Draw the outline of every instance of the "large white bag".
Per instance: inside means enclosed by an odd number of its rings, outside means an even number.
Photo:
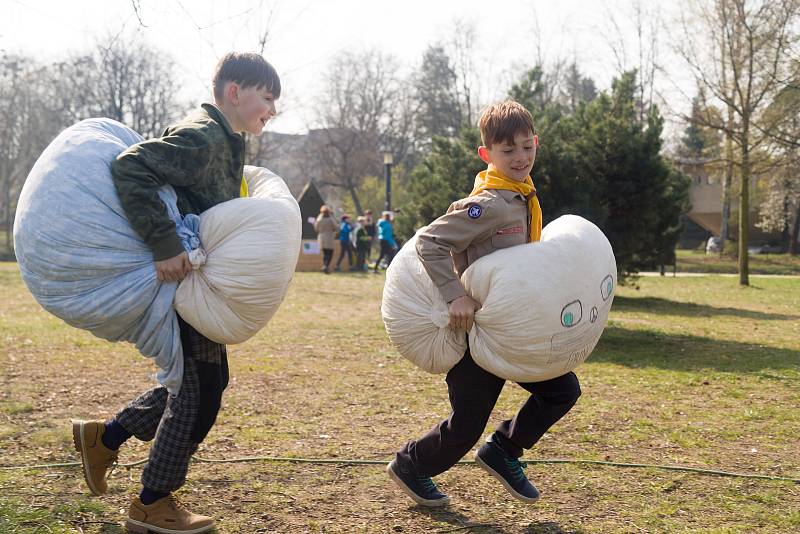
[[[572,370],[585,360],[597,344],[607,321],[617,281],[616,263],[608,240],[594,224],[578,216],[566,215],[548,224],[543,231],[541,241],[497,251],[478,260],[463,273],[462,280],[466,289],[483,307],[475,314],[475,324],[469,334],[469,349],[477,365],[500,377],[517,382],[537,382],[560,376]],[[421,265],[411,239],[398,255],[404,261],[391,265],[387,275],[382,312],[389,337],[400,353],[423,369],[433,372],[446,372],[459,360],[467,344],[450,343],[455,333],[447,326],[445,303]]]
[[[250,338],[262,328],[276,312],[285,295],[294,272],[299,255],[301,240],[301,217],[299,207],[283,180],[268,169],[246,166],[244,172],[249,194],[246,198],[235,199],[213,207],[200,215],[200,238],[206,254],[205,263],[188,275],[179,285],[175,297],[175,307],[180,316],[210,340],[225,344],[240,343]]]

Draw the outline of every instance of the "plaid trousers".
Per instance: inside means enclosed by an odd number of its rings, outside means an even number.
[[[116,419],[121,425],[138,439],[145,441],[155,440],[150,450],[148,462],[143,471],[142,478],[143,486],[154,491],[167,493],[178,489],[184,484],[190,459],[213,425],[220,407],[222,394],[228,382],[227,348],[206,338],[178,316],[184,357],[183,381],[178,395],[170,395],[165,387],[159,386],[144,393],[117,414]]]

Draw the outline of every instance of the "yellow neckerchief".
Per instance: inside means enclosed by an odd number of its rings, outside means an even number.
[[[249,196],[249,191],[247,183],[243,175],[241,182],[240,189],[240,196],[241,198],[245,198]]]
[[[542,229],[542,212],[531,177],[527,176],[525,181],[520,182],[515,180],[510,179],[501,174],[495,167],[491,166],[486,170],[480,172],[476,177],[474,183],[474,187],[469,196],[473,196],[485,190],[508,190],[517,192],[523,195],[527,200],[528,213],[530,217],[530,242],[540,241]]]

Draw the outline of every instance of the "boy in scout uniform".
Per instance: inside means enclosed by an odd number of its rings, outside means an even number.
[[[245,149],[244,132],[259,136],[267,121],[276,114],[275,101],[280,95],[281,85],[275,69],[257,53],[228,53],[218,63],[213,79],[214,104],[208,103],[178,124],[168,127],[161,137],[139,143],[122,152],[112,164],[112,175],[123,208],[131,224],[152,251],[158,280],[176,283],[186,276],[192,267],[176,233],[176,228],[157,192],[165,183],[174,187],[180,215],[197,214],[241,195]],[[73,421],[73,439],[81,458],[85,479],[92,493],[98,495],[107,492],[106,471],[116,462],[119,447],[132,436],[144,441],[153,440],[147,464],[142,473],[142,492],[131,501],[127,526],[129,531],[166,533],[205,532],[215,527],[213,518],[191,513],[174,499],[172,493],[184,484],[190,459],[213,425],[220,407],[222,394],[228,383],[227,348],[206,338],[178,316],[183,353],[183,380],[178,395],[170,395],[165,387],[159,386],[144,393],[108,421]]]
[[[419,233],[416,248],[423,265],[449,306],[450,326],[466,333],[472,328],[474,312],[482,306],[468,295],[459,276],[476,260],[499,249],[540,240],[542,225],[542,214],[530,174],[534,161],[538,142],[530,113],[517,102],[505,101],[488,107],[483,113],[479,124],[483,146],[478,147],[478,155],[489,167],[477,175],[470,196],[452,203],[446,213]],[[431,478],[451,468],[472,448],[482,435],[505,381],[476,365],[467,349],[463,357],[445,376],[453,413],[420,439],[409,441],[387,467],[388,475],[417,503],[426,506],[442,506],[449,503],[449,497],[437,489]],[[571,373],[543,382],[518,384],[531,394],[514,418],[503,421],[475,454],[476,463],[499,481],[512,496],[530,504],[538,499],[539,493],[526,477],[520,459],[524,449],[530,449],[549,428],[569,411],[581,394],[576,374]]]

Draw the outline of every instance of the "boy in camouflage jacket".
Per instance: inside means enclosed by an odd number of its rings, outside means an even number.
[[[259,136],[267,121],[276,114],[275,101],[280,95],[280,80],[274,68],[257,53],[228,53],[218,63],[213,80],[214,104],[206,104],[182,121],[167,128],[161,137],[142,142],[123,151],[112,164],[112,175],[124,210],[131,224],[153,252],[157,277],[163,282],[179,282],[191,269],[187,254],[181,245],[175,227],[157,193],[161,186],[169,183],[177,192],[177,207],[182,215],[198,214],[216,205],[240,196],[245,152],[244,132]],[[178,316],[184,360],[183,381],[178,395],[170,395],[164,386],[158,386],[144,393],[108,421],[73,421],[74,443],[81,457],[85,479],[92,493],[99,495],[107,491],[106,473],[116,460],[120,445],[132,436],[144,441],[154,440],[142,478],[143,489],[130,505],[127,527],[132,532],[205,532],[214,528],[214,519],[187,511],[171,494],[184,484],[190,458],[214,424],[228,379],[227,348],[206,338]]]

